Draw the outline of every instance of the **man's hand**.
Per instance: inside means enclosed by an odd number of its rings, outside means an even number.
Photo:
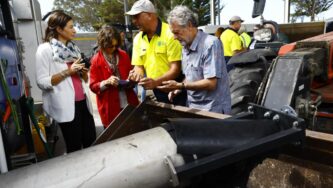
[[[140,79],[140,80],[138,84],[144,87],[144,89],[148,90],[155,89],[158,85],[158,84],[154,79],[150,78],[144,78]]]
[[[143,77],[144,74],[142,69],[140,68],[135,67],[135,68],[130,71],[129,73],[128,80],[135,82],[139,82]]]
[[[161,86],[159,86],[156,88],[163,90],[171,91],[176,90],[181,90],[183,85],[182,83],[177,82],[173,80],[169,80],[167,81],[163,81]]]
[[[167,81],[163,81],[161,86],[158,86],[157,88],[165,92],[170,92],[175,90],[179,90],[183,89],[183,83],[180,83],[173,80],[169,80]]]
[[[170,92],[169,91],[168,98],[170,102],[173,102],[174,97],[178,95],[178,94],[182,92],[181,90],[175,90]]]

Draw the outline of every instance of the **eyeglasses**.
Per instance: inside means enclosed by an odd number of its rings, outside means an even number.
[[[109,49],[118,48],[118,44],[114,44],[116,45],[113,44],[105,46],[105,48],[111,48]]]

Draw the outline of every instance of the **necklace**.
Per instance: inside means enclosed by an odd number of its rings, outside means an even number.
[[[111,58],[109,54],[105,54],[103,51],[103,55],[105,59],[108,63],[110,67],[113,71],[115,75],[115,76],[119,77],[120,76],[118,67],[119,59],[118,55],[115,53],[111,54]]]

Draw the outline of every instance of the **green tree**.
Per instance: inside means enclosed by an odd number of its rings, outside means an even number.
[[[54,9],[60,9],[65,11],[72,16],[75,21],[75,25],[80,29],[84,31],[95,31],[99,29],[103,24],[125,24],[124,9],[124,5],[122,4],[122,0],[54,0]],[[128,0],[131,7],[135,0]]]
[[[125,22],[124,9],[123,0],[54,0],[54,9],[60,9],[65,11],[72,16],[75,21],[76,26],[80,29],[84,31],[95,31],[99,29],[101,25],[106,24],[124,24]],[[197,13],[199,18],[199,25],[207,25],[210,21],[210,9],[209,0],[151,0],[155,6],[158,12],[160,18],[165,21],[167,17],[168,12],[174,7],[181,4],[190,7],[193,11]],[[128,0],[129,8],[130,8],[136,0]],[[220,7],[222,10],[223,6]]]
[[[183,5],[187,6],[196,13],[198,14],[199,21],[199,25],[206,25],[210,23],[210,0],[164,0],[166,1],[160,0],[152,0],[152,1],[157,8],[158,10],[159,15],[162,19],[166,19],[167,18],[167,14],[169,13],[171,9],[178,5]],[[216,16],[219,11],[218,12],[218,7],[217,0],[215,2],[215,14]],[[224,9],[224,5],[220,5],[220,10]]]
[[[54,9],[58,9],[63,10],[67,13],[72,16],[75,21],[75,25],[80,29],[86,31],[93,30],[96,23],[101,23],[102,19],[99,14],[100,14],[99,8],[103,2],[100,0],[93,1],[89,0],[55,0],[54,3]]]
[[[296,21],[297,18],[301,17],[306,16],[310,17],[311,21],[315,21],[315,16],[322,12],[327,11],[333,4],[333,0],[291,0],[290,2],[292,7],[294,8],[295,12],[291,14],[292,20],[292,21]]]

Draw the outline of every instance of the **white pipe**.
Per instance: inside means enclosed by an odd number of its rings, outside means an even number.
[[[125,14],[125,28],[127,33],[129,30],[129,26],[130,24],[129,19],[129,15],[127,15]],[[128,1],[126,0],[124,0],[124,13],[126,13],[128,10]]]
[[[215,1],[214,0],[210,0],[210,21],[211,25],[215,25]]]
[[[285,0],[284,9],[284,23],[289,23],[290,17],[290,0]]]
[[[174,166],[179,166],[184,164],[183,158],[176,153],[177,147],[170,135],[162,128],[155,128],[149,130],[95,146],[63,156],[9,172],[0,176],[0,187],[12,188],[23,187],[27,188],[44,187],[90,187],[135,188],[142,187],[146,188],[153,187],[170,187],[171,174],[168,166],[165,162],[165,157],[170,155]]]
[[[0,173],[4,173],[8,172],[8,168],[6,158],[4,147],[3,139],[2,137],[2,133],[0,130]]]

